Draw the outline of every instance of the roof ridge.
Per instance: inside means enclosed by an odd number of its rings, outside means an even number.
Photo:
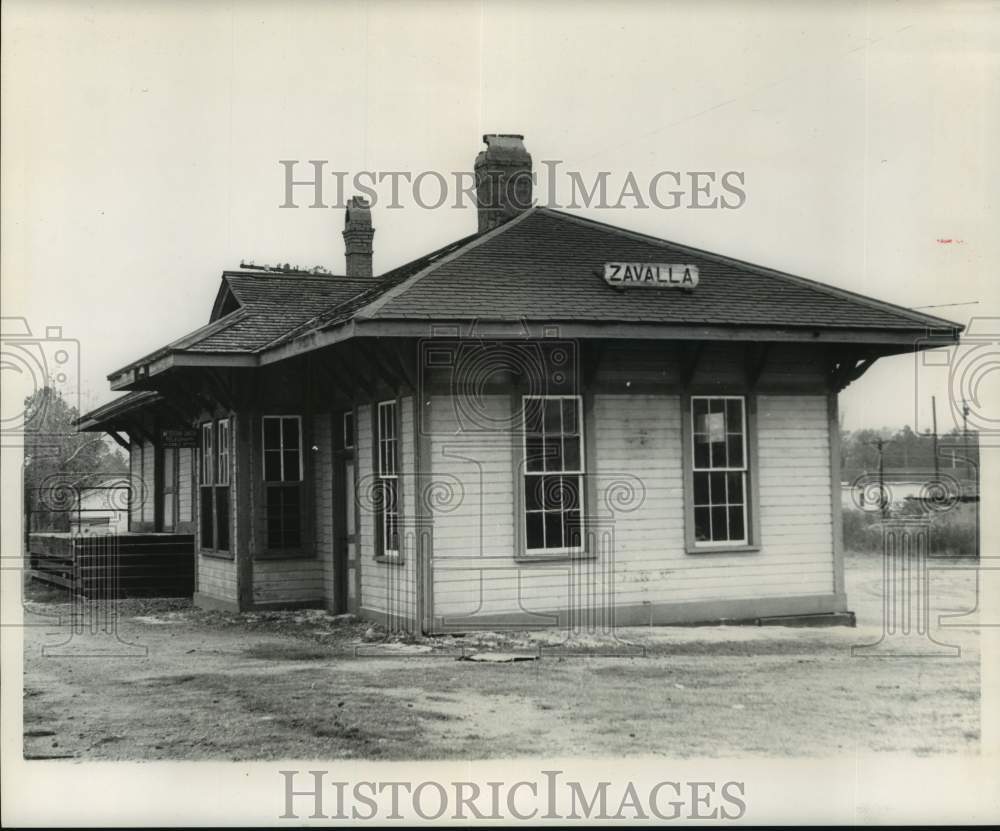
[[[479,232],[462,237],[432,251],[412,259],[382,274],[369,286],[348,298],[329,307],[258,348],[255,352],[263,352],[275,345],[292,340],[308,331],[310,327],[322,326],[329,322],[326,318],[350,306],[368,293],[375,293],[370,304],[362,304],[355,312],[375,303],[391,291],[427,269],[423,269],[394,283],[392,275],[405,270],[414,264],[438,256],[428,263],[428,268],[432,265],[440,265],[471,244],[493,232],[492,230],[483,234]],[[502,227],[511,223],[505,223]]]
[[[921,313],[900,305],[868,296],[819,281],[708,250],[639,232],[540,205],[538,212],[581,224],[590,225],[639,240],[676,248],[728,264],[749,268],[777,278],[790,280],[834,296],[862,303],[871,307],[900,314],[926,326],[930,323],[964,331],[964,325],[944,318]]]

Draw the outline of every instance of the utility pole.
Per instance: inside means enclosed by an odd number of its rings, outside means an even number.
[[[967,420],[970,410],[967,400],[963,399],[962,402],[963,429],[963,452],[965,456],[968,471],[971,479],[972,465],[971,457],[969,453],[968,438],[968,431]]]
[[[878,472],[879,492],[880,510],[883,520],[887,516],[889,501],[887,498],[884,483],[884,447],[892,441],[879,438],[872,442],[868,442],[868,444],[876,447],[878,451]]]
[[[940,482],[940,473],[938,447],[938,436],[936,412],[936,397],[932,395],[932,419],[933,441],[934,467],[935,483]]]

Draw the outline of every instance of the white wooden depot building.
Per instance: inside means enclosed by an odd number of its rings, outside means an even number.
[[[112,431],[132,445],[133,466],[148,486],[130,514],[133,530],[195,530],[196,602],[234,610],[320,605],[425,633],[503,626],[610,626],[820,615],[842,622],[846,611],[841,537],[837,394],[879,358],[957,341],[959,325],[775,270],[542,207],[520,210],[530,158],[519,136],[491,135],[475,163],[479,201],[478,228],[471,235],[377,277],[371,272],[374,231],[367,203],[353,199],[345,217],[346,275],[243,269],[224,272],[208,324],[111,374],[111,386],[128,394],[84,420],[88,429]]]

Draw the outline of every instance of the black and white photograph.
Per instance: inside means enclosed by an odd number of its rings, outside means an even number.
[[[1000,287],[1000,6],[991,2],[518,2],[502,0],[207,1],[8,0],[2,4],[2,742],[3,823],[6,827],[675,824],[988,824],[1000,822]]]

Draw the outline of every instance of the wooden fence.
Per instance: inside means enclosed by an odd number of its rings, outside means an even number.
[[[158,533],[97,536],[76,536],[64,533],[37,533],[29,535],[28,546],[31,573],[40,580],[66,588],[89,599],[103,599],[133,596],[192,596],[194,586],[194,535]]]

